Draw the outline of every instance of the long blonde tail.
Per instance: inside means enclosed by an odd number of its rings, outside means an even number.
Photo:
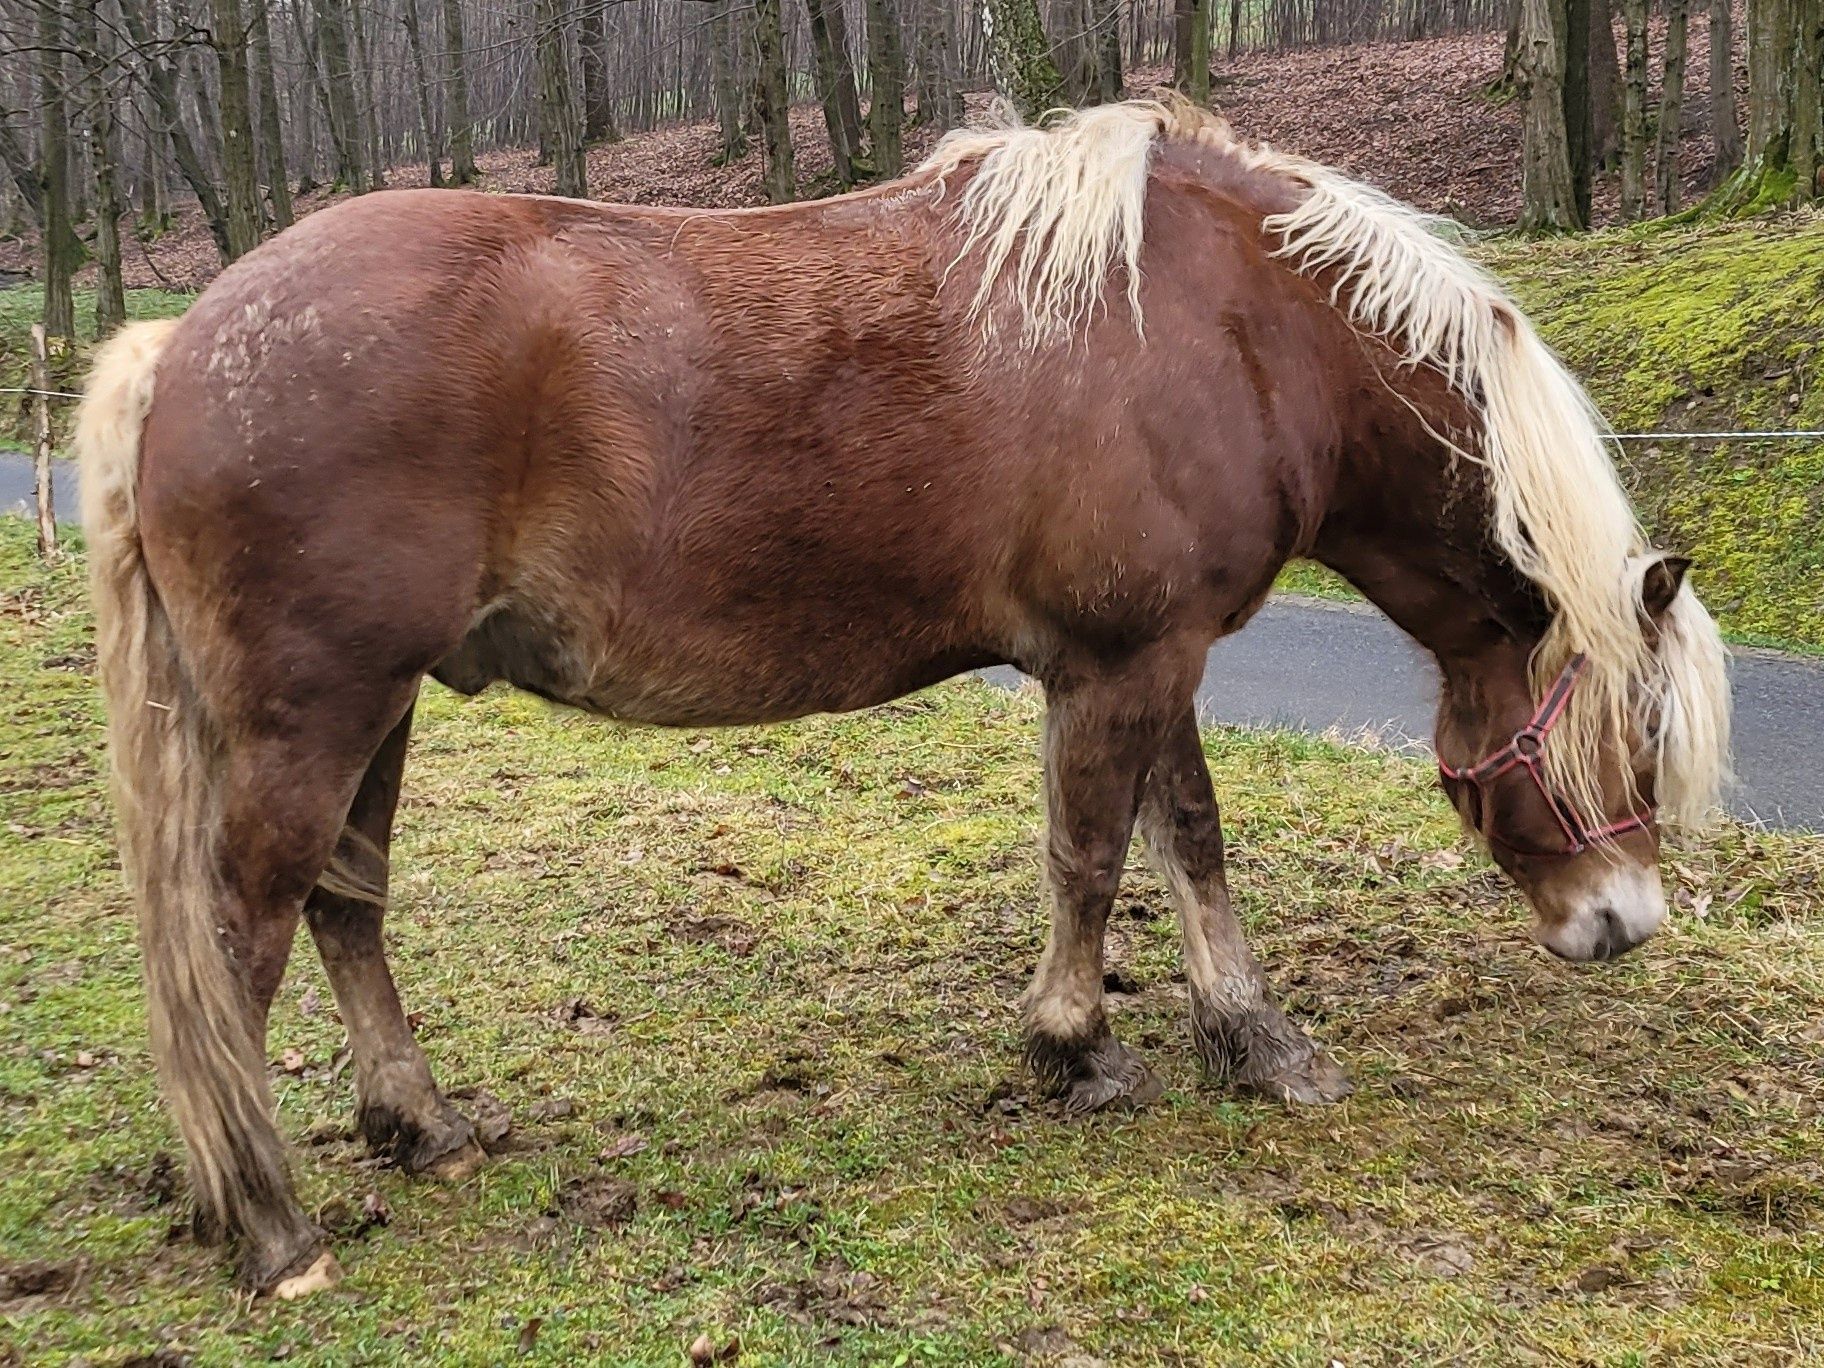
[[[136,493],[142,427],[151,406],[158,357],[175,323],[161,322],[129,326],[100,350],[78,415],[75,432],[101,679],[107,696],[112,778],[123,866],[137,905],[152,1049],[165,1093],[187,1144],[200,1227],[206,1234],[248,1230],[255,1213],[291,1206],[290,1187],[247,992],[235,974],[217,922],[225,903],[217,856],[221,736],[185,668],[170,620],[147,573],[140,537]]]

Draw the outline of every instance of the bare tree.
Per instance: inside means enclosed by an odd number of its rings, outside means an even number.
[[[1677,211],[1679,195],[1677,160],[1683,117],[1683,96],[1688,37],[1686,0],[1666,0],[1667,28],[1656,151],[1656,187],[1660,211],[1668,215]]]
[[[1622,0],[1625,29],[1626,58],[1623,83],[1620,173],[1620,208],[1623,219],[1631,222],[1642,218],[1645,207],[1646,160],[1647,25],[1649,0]]]
[[[62,56],[68,47],[65,0],[37,0],[38,96],[40,111],[40,191],[44,208],[42,260],[44,292],[42,322],[48,337],[69,338],[74,334],[72,276],[81,259],[69,250],[75,240],[71,220],[68,102]]]
[[[262,222],[247,54],[247,34],[238,0],[211,0],[212,29],[211,44],[216,55],[228,247],[227,258],[232,260],[252,250],[260,242]]]
[[[1709,87],[1714,159],[1712,173],[1713,182],[1720,182],[1740,164],[1742,152],[1734,77],[1733,0],[1709,0]]]
[[[424,145],[428,184],[435,188],[443,185],[442,166],[443,153],[440,109],[431,81],[423,46],[418,0],[402,0],[402,17],[408,43]]]
[[[1174,84],[1186,96],[1199,103],[1207,104],[1210,96],[1210,8],[1211,0],[1175,0]]]
[[[271,207],[274,225],[281,229],[290,226],[294,218],[287,173],[282,122],[269,18],[270,0],[253,0],[249,28],[255,75],[258,85],[258,111],[261,158],[264,164],[267,200]]]
[[[543,141],[547,142],[556,173],[556,193],[579,198],[587,196],[586,173],[580,110],[571,81],[565,13],[560,0],[533,0],[532,21],[536,26],[539,80],[539,104]]]
[[[1572,27],[1564,0],[1524,0],[1521,33],[1521,67],[1528,91],[1523,137],[1523,228],[1532,231],[1569,231],[1581,229],[1587,223],[1574,180],[1572,141],[1566,115],[1565,79],[1568,30]]]
[[[757,70],[755,109],[761,125],[765,153],[764,180],[768,198],[774,203],[786,203],[795,198],[796,188],[793,152],[789,123],[789,84],[780,0],[754,0],[754,27]]]
[[[903,132],[906,73],[901,33],[891,0],[866,0],[869,78],[871,94],[868,118],[871,157],[875,174],[883,178],[897,177],[903,168]]]
[[[956,76],[951,11],[947,4],[928,3],[921,6],[916,33],[916,80],[918,121],[942,132],[962,122],[964,107]],[[1119,34],[1116,39],[1118,61]]]
[[[90,145],[90,163],[95,183],[96,322],[98,335],[105,337],[125,322],[125,300],[119,222],[122,212],[116,126],[116,97],[109,78],[114,74],[111,38],[105,49],[98,14],[100,0],[76,0],[74,15],[75,44],[83,70],[82,95],[84,135]]]
[[[1053,60],[1036,0],[982,0],[981,19],[995,85],[1023,119],[1035,119],[1062,100],[1063,81]]]
[[[850,56],[840,0],[805,0],[814,57],[817,88],[832,152],[836,183],[845,187],[856,183],[856,160],[861,151],[861,116],[853,66]]]
[[[721,139],[720,161],[725,164],[738,160],[747,153],[746,113],[749,102],[743,94],[745,87],[740,75],[743,56],[749,45],[743,38],[743,17],[746,12],[735,0],[710,0],[714,5],[710,35],[713,92]],[[855,126],[860,127],[858,113]]]
[[[452,180],[458,185],[471,184],[479,177],[474,157],[473,130],[469,100],[462,6],[462,0],[442,0],[449,96],[449,118],[451,141]]]

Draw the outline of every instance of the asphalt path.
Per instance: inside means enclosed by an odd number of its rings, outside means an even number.
[[[1386,742],[1422,746],[1430,735],[1437,679],[1430,660],[1385,618],[1362,605],[1283,597],[1271,603],[1242,631],[1218,644],[1212,651],[1198,695],[1199,712],[1206,722],[1250,726],[1275,726],[1348,736],[1371,732]],[[1738,786],[1730,799],[1733,811],[1771,826],[1824,830],[1824,660],[1747,649],[1737,651],[1733,669]],[[32,496],[31,463],[26,457],[0,453],[0,512],[29,510]],[[74,521],[74,482],[70,469],[57,462],[56,492],[60,520]],[[988,671],[990,678],[1017,679],[1012,670]]]

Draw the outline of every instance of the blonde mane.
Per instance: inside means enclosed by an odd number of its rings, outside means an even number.
[[[1286,182],[1296,197],[1294,208],[1261,221],[1273,254],[1298,274],[1329,276],[1332,302],[1358,330],[1387,344],[1409,365],[1440,372],[1480,419],[1480,431],[1461,455],[1486,470],[1496,545],[1545,596],[1555,615],[1533,658],[1535,690],[1542,690],[1575,652],[1587,655],[1590,665],[1548,752],[1548,765],[1562,794],[1588,816],[1601,816],[1601,759],[1645,736],[1657,754],[1656,795],[1667,820],[1698,826],[1715,814],[1728,769],[1729,723],[1725,654],[1713,622],[1690,589],[1682,589],[1654,634],[1643,626],[1642,580],[1653,559],[1609,457],[1602,424],[1587,396],[1497,284],[1435,233],[1425,215],[1327,167],[1242,142],[1218,118],[1183,103],[1128,102],[1063,115],[1046,124],[954,133],[941,141],[924,168],[939,180],[966,164],[975,168],[954,210],[964,235],[959,260],[980,249],[982,274],[972,305],[982,316],[1003,287],[1018,304],[1024,346],[1042,346],[1077,329],[1101,306],[1111,274],[1118,273],[1138,329],[1146,195],[1153,153],[1164,139],[1194,140]]]

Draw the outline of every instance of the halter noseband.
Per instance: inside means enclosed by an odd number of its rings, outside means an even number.
[[[1517,767],[1525,769],[1567,839],[1566,849],[1540,850],[1518,846],[1496,835],[1491,829],[1482,832],[1489,841],[1519,855],[1537,858],[1569,857],[1583,853],[1599,843],[1646,828],[1655,810],[1650,804],[1645,811],[1594,829],[1587,827],[1575,809],[1552,792],[1545,775],[1543,761],[1546,739],[1566,710],[1575,686],[1587,666],[1587,656],[1578,652],[1568,662],[1527,723],[1503,747],[1478,762],[1458,770],[1439,758],[1439,771],[1445,780],[1468,785],[1474,797],[1478,829],[1488,809],[1483,787]]]

